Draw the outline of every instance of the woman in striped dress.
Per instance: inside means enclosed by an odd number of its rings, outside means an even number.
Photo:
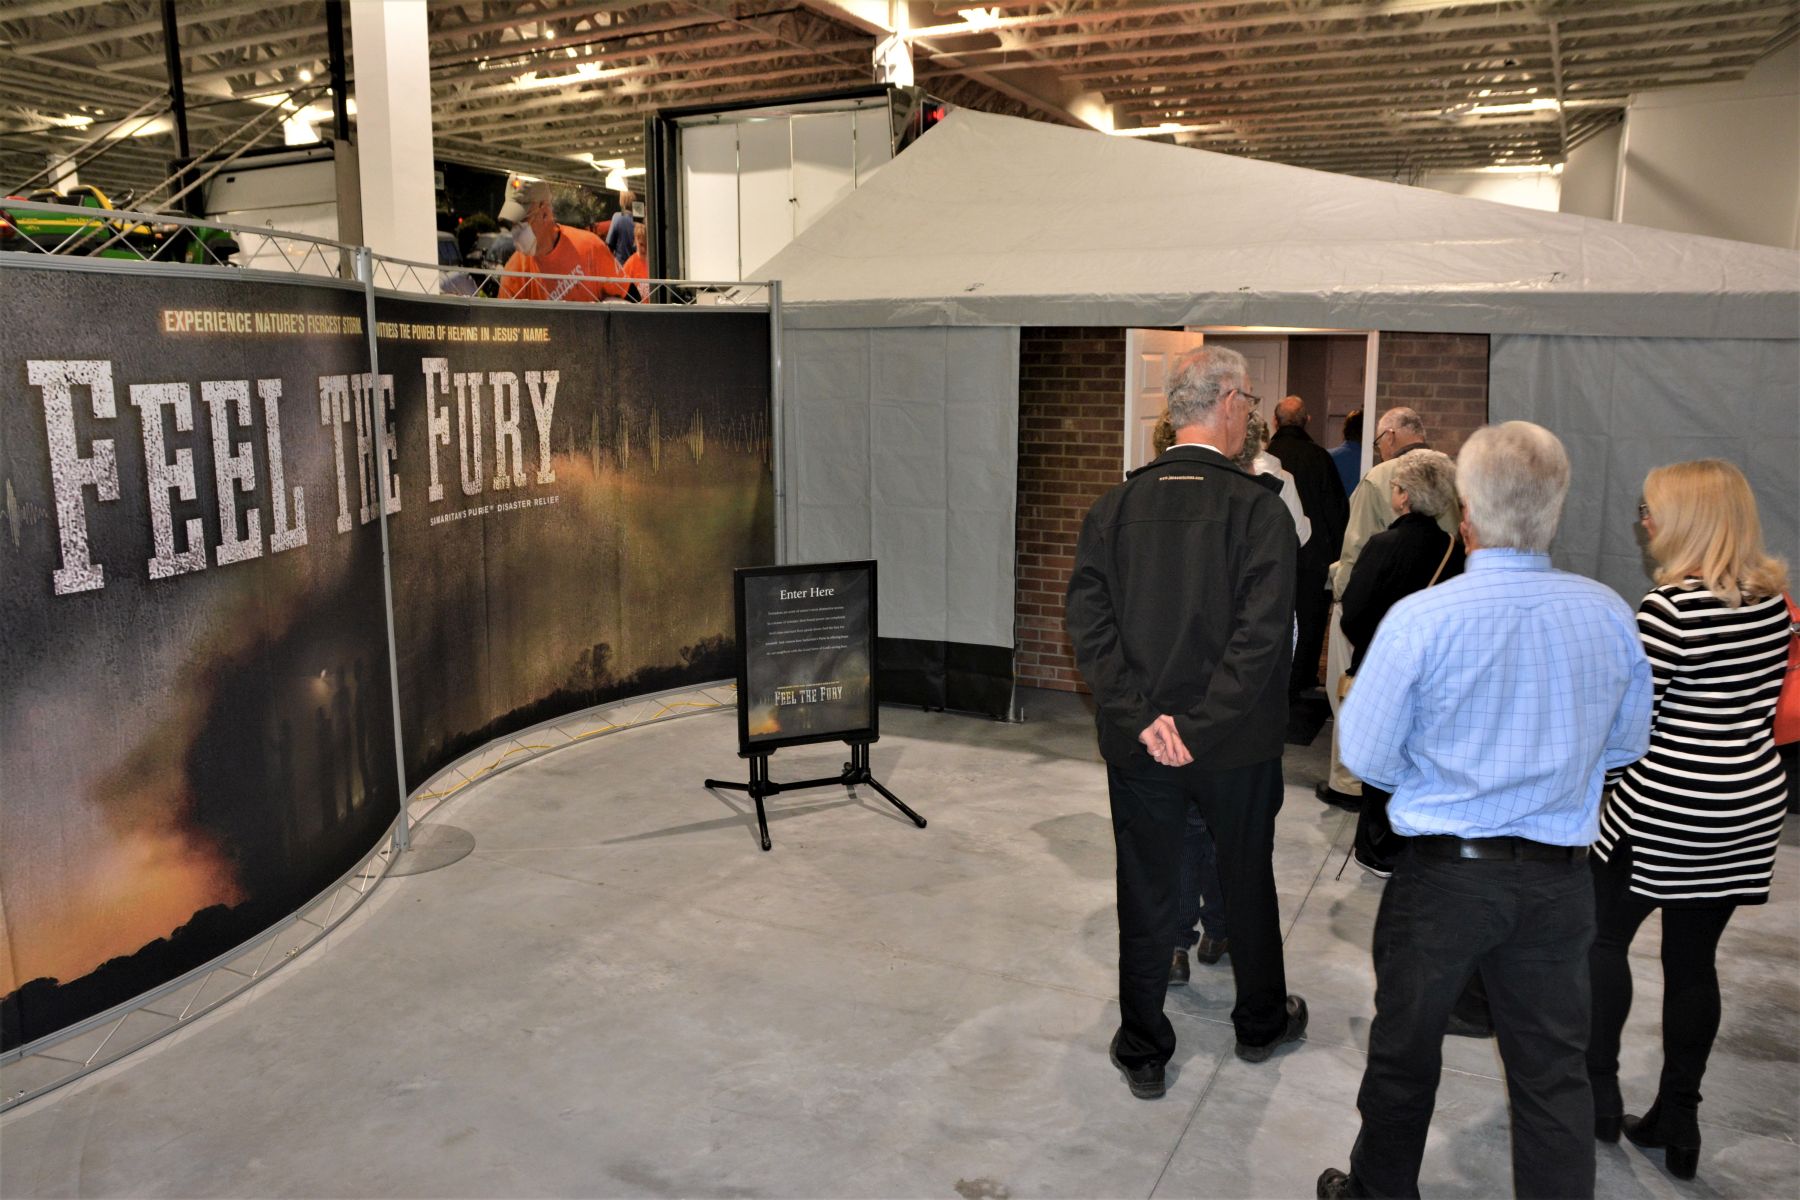
[[[1594,1090],[1597,1138],[1615,1142],[1621,1129],[1639,1146],[1665,1148],[1669,1173],[1691,1179],[1697,1168],[1699,1086],[1721,1017],[1715,948],[1737,905],[1765,903],[1786,807],[1785,778],[1770,729],[1785,670],[1790,634],[1783,564],[1764,553],[1754,499],[1742,474],[1727,461],[1703,460],[1657,468],[1646,479],[1640,512],[1659,583],[1638,608],[1638,627],[1654,673],[1655,697],[1649,751],[1618,778],[1603,806],[1594,858],[1597,934],[1591,953],[1593,1016],[1588,1062]],[[1617,1077],[1620,1036],[1632,1001],[1628,949],[1639,925],[1656,909],[1662,910],[1663,1063],[1657,1100],[1641,1118],[1624,1115]]]

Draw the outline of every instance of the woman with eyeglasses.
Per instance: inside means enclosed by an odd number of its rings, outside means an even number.
[[[1639,513],[1656,567],[1656,587],[1644,597],[1636,620],[1654,675],[1655,694],[1649,751],[1617,778],[1603,803],[1594,860],[1597,933],[1590,957],[1594,1000],[1588,1066],[1594,1092],[1597,1139],[1615,1142],[1621,1131],[1639,1147],[1664,1148],[1667,1171],[1681,1180],[1695,1176],[1701,1140],[1697,1122],[1701,1080],[1720,1022],[1720,994],[1715,962],[1719,939],[1737,907],[1766,902],[1786,807],[1785,777],[1772,737],[1772,719],[1785,672],[1790,634],[1784,563],[1765,553],[1754,500],[1743,474],[1728,461],[1700,460],[1657,468],[1645,480]],[[1641,923],[1659,908],[1662,915],[1663,1063],[1656,1100],[1642,1117],[1625,1115],[1618,1079],[1620,1037],[1633,999],[1628,949]]]

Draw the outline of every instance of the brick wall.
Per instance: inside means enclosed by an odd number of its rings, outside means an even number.
[[[1122,476],[1126,338],[1121,328],[1026,328],[1021,330],[1019,487],[1017,545],[1017,672],[1020,683],[1064,691],[1084,691],[1064,626],[1064,599],[1080,523],[1093,502]],[[1377,382],[1378,408],[1404,404],[1422,414],[1432,446],[1454,455],[1468,435],[1487,420],[1488,339],[1484,335],[1384,333],[1381,339]]]
[[[1398,405],[1414,408],[1424,421],[1431,446],[1455,457],[1468,435],[1488,421],[1488,339],[1486,335],[1427,333],[1383,333],[1380,340],[1376,387],[1378,412]]]
[[[1019,479],[1017,553],[1018,678],[1021,683],[1067,691],[1084,690],[1064,626],[1064,598],[1081,521],[1095,500],[1122,477],[1125,370],[1125,337],[1121,328],[1028,328],[1021,330]]]

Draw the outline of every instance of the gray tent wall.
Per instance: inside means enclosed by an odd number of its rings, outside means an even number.
[[[790,470],[820,478],[843,447],[818,428],[844,421],[854,441],[876,385],[852,376],[836,393],[807,383],[847,371],[845,346],[898,344],[945,327],[992,335],[945,346],[949,359],[926,368],[929,392],[941,378],[952,395],[966,369],[985,395],[998,381],[998,340],[1026,325],[1246,325],[1489,334],[1491,420],[1531,419],[1560,433],[1576,470],[1557,555],[1560,566],[1602,579],[1635,602],[1648,582],[1636,540],[1635,507],[1644,471],[1658,463],[1718,454],[1741,464],[1756,490],[1770,548],[1800,567],[1800,255],[1783,250],[1509,207],[1400,186],[964,111],[955,113],[812,225],[758,273],[783,280]],[[881,555],[885,629],[909,637],[972,637],[997,650],[1012,644],[1013,533],[1009,521],[993,520],[951,549],[927,538],[870,540],[855,531],[884,522],[873,462],[860,490],[848,475],[833,498],[816,489],[787,497],[788,543],[816,559],[873,550]],[[1016,488],[1016,361],[1006,418],[980,424],[996,442],[943,441],[942,455],[964,449],[1007,491]],[[926,588],[904,605],[887,588],[896,575],[945,580],[974,561],[987,570],[979,596],[963,594],[934,616]],[[872,457],[906,453],[909,471],[920,468],[898,422],[864,438]]]
[[[1716,456],[1738,464],[1752,483],[1769,548],[1800,570],[1800,341],[1764,339],[1598,338],[1495,335],[1490,342],[1490,418],[1532,420],[1557,432],[1569,450],[1574,478],[1554,554],[1557,565],[1600,579],[1635,603],[1650,584],[1636,510],[1643,480],[1651,467],[1682,460]]]
[[[1017,327],[788,329],[783,344],[783,425],[785,480],[782,513],[792,562],[878,559],[881,694],[883,699],[1004,716],[1011,710],[1019,340]]]

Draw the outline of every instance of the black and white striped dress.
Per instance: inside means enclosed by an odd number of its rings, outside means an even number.
[[[1656,588],[1644,597],[1636,619],[1653,672],[1655,693],[1649,752],[1624,770],[1603,805],[1596,853],[1607,860],[1618,847],[1629,844],[1632,892],[1663,905],[1755,904],[1766,901],[1786,807],[1785,775],[1772,739],[1772,719],[1787,663],[1790,622],[1782,595],[1732,608],[1696,581]]]

